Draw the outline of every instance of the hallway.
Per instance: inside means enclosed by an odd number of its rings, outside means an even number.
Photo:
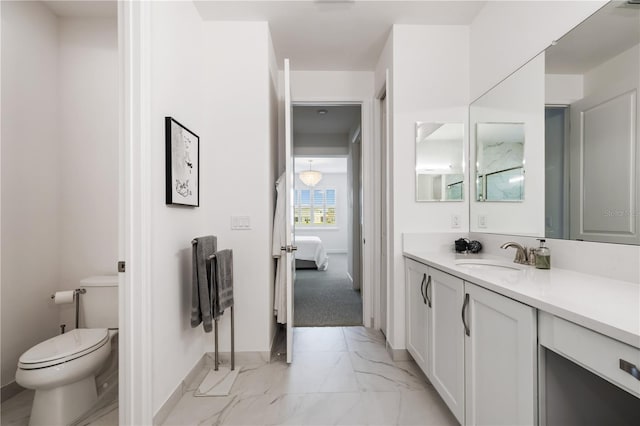
[[[384,348],[384,338],[380,332],[362,327],[330,328],[294,328],[294,363],[287,367],[283,354],[268,363],[257,356],[238,354],[237,364],[243,366],[229,397],[194,397],[193,393],[206,372],[200,373],[186,388],[185,393],[166,420],[164,425],[274,425],[278,424],[311,425],[457,425],[456,420],[413,361],[393,362]]]
[[[296,270],[295,278],[294,303],[294,327],[358,326],[363,324],[362,315],[362,299],[360,291],[354,290],[347,271],[347,254],[331,254],[329,264],[326,271],[307,269]]]

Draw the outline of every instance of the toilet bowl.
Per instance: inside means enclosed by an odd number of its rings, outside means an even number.
[[[36,390],[29,424],[33,426],[38,425],[66,425],[87,411],[97,401],[97,391],[95,381],[95,374],[103,365],[111,351],[111,334],[107,328],[97,328],[93,329],[76,329],[49,339],[29,349],[20,357],[16,374],[16,382],[26,388]]]

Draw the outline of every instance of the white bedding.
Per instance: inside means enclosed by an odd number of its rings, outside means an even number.
[[[320,238],[316,236],[302,236],[296,235],[294,240],[297,250],[294,258],[302,260],[315,261],[318,270],[325,271],[328,266],[328,256]]]

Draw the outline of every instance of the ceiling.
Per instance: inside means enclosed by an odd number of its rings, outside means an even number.
[[[311,167],[313,169],[325,173],[347,173],[347,158],[343,157],[304,157],[296,156],[294,160],[294,169],[296,173],[309,169],[309,160],[312,160]]]
[[[301,106],[297,105],[293,107],[293,130],[295,134],[340,134],[347,135],[360,125],[361,114],[359,105],[323,106]],[[322,115],[317,112],[324,109],[327,113]]]
[[[624,2],[616,1],[608,4],[559,40],[557,45],[547,48],[545,58],[546,72],[552,74],[583,74],[598,65],[614,57],[628,49],[640,43],[640,6],[630,6]]]
[[[283,63],[284,58],[290,58],[292,70],[319,70],[370,71],[374,69],[393,24],[450,25],[469,25],[486,2],[453,0],[447,1],[383,1],[353,0],[349,1],[327,0],[250,1],[246,0],[225,1],[213,0],[195,0],[195,4],[203,19],[225,21],[268,21],[279,65]]]

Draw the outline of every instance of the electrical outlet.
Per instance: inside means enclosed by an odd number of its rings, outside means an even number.
[[[487,226],[487,217],[484,215],[478,215],[478,227],[481,228],[486,228]]]
[[[451,228],[460,228],[460,219],[459,215],[455,214],[454,214],[452,215],[451,216]]]

